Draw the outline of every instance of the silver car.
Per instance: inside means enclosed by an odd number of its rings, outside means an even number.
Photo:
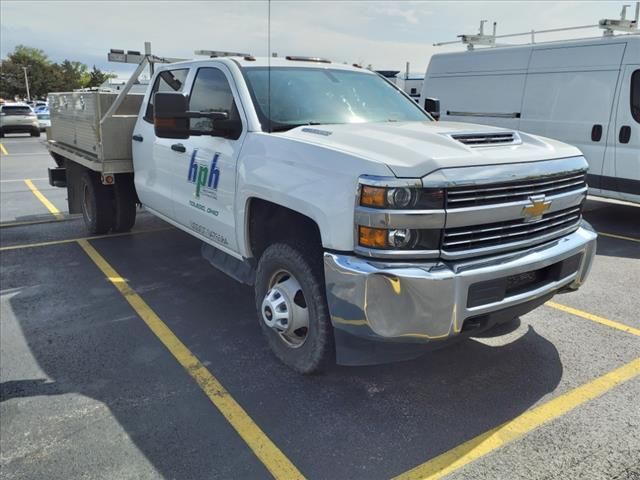
[[[40,126],[36,115],[30,106],[24,103],[5,103],[0,106],[0,138],[6,134],[11,133],[28,133],[34,137],[40,137]]]

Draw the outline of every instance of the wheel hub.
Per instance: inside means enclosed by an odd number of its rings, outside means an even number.
[[[278,272],[271,278],[270,287],[263,300],[261,311],[262,319],[267,326],[276,332],[287,345],[294,348],[302,345],[306,339],[309,325],[309,315],[300,284],[289,272]]]

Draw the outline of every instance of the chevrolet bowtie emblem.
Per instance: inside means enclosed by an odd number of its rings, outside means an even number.
[[[551,200],[546,200],[545,195],[538,195],[529,197],[529,201],[530,203],[523,208],[522,213],[526,221],[530,221],[539,219],[551,206]]]

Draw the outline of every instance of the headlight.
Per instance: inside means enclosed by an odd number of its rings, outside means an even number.
[[[359,246],[372,249],[385,250],[437,250],[440,246],[441,229],[386,229],[358,226],[358,240]]]
[[[433,189],[402,187],[378,187],[366,185],[362,185],[360,193],[360,205],[372,208],[405,209],[440,209],[444,208],[444,192],[440,189]]]

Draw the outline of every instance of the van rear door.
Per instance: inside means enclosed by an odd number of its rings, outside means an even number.
[[[621,85],[615,123],[615,185],[611,185],[610,189],[619,192],[622,198],[636,202],[640,202],[640,65],[627,65],[622,73]],[[602,188],[606,188],[603,182]]]

